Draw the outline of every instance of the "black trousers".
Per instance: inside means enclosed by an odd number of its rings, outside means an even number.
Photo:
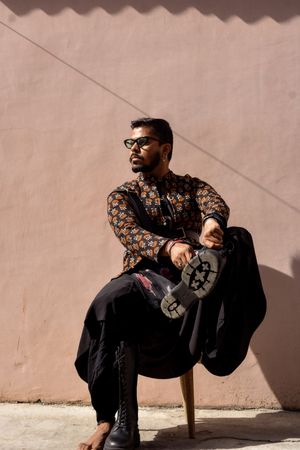
[[[140,374],[156,378],[169,378],[178,376],[186,372],[200,359],[201,353],[201,317],[202,303],[200,302],[187,313],[184,318],[172,320],[163,315],[160,309],[153,309],[144,298],[133,277],[127,273],[108,283],[98,294],[92,303],[87,313],[75,364],[80,377],[88,383],[92,404],[96,411],[98,420],[111,420],[117,410],[118,398],[118,378],[114,362],[115,352],[119,342],[124,341],[137,345],[139,354],[138,365]],[[189,345],[193,347],[190,352]]]
[[[227,263],[215,289],[207,298],[194,304],[181,319],[171,320],[164,316],[160,309],[153,309],[143,296],[134,278],[129,274],[125,274],[111,281],[101,290],[92,303],[86,315],[75,364],[79,376],[88,383],[92,404],[96,411],[98,420],[112,420],[117,409],[118,399],[118,379],[114,363],[116,347],[121,340],[138,344],[138,370],[141,375],[156,378],[167,378],[178,377],[190,369],[200,360],[211,373],[221,376],[230,374],[245,358],[252,334],[263,319],[266,309],[266,302],[261,283],[251,235],[242,228],[233,227],[226,230],[225,241],[233,249],[227,258]]]

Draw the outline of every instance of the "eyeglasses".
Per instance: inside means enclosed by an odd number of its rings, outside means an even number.
[[[149,143],[150,140],[154,140],[160,142],[160,140],[156,138],[148,136],[143,136],[136,139],[131,139],[131,138],[124,140],[124,145],[125,145],[127,149],[131,149],[134,145],[135,143],[137,144],[139,148],[141,148]]]

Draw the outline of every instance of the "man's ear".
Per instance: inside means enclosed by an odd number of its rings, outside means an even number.
[[[171,150],[171,145],[169,143],[165,143],[164,145],[163,143],[162,150],[162,156],[163,160],[167,160],[169,159],[168,156]]]

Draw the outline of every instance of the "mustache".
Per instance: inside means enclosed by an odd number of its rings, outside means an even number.
[[[133,159],[138,159],[139,161],[143,161],[144,159],[145,158],[136,155],[132,155],[130,158],[129,162],[130,160],[130,164],[131,163]]]

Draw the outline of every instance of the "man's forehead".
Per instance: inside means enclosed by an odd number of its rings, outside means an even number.
[[[142,126],[143,127],[139,127],[132,129],[132,131],[131,136],[134,138],[142,136],[155,136],[155,135],[154,131],[152,127]]]

